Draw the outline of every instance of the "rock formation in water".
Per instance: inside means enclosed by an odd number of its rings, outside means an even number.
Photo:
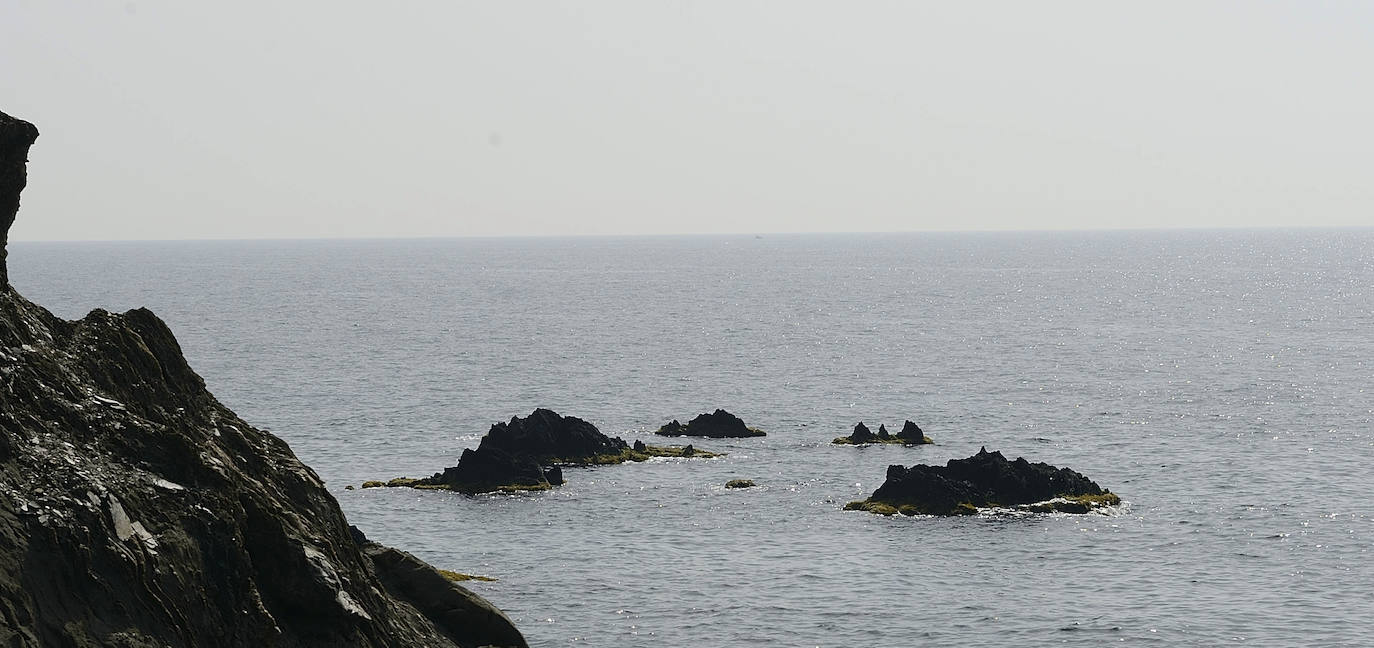
[[[359,545],[338,506],[317,475],[295,457],[284,441],[245,422],[215,399],[186,362],[175,337],[161,320],[143,308],[116,315],[97,309],[79,321],[64,321],[26,300],[5,283],[0,286],[0,646],[142,647],[526,646],[519,633],[498,609],[403,552]],[[0,220],[7,235],[24,181],[23,163],[37,130],[0,112]]]
[[[766,436],[765,432],[748,426],[738,417],[722,409],[717,409],[712,413],[700,414],[684,425],[675,419],[658,429],[655,434],[665,436],[693,436],[715,438],[741,438]]]
[[[551,410],[538,408],[525,418],[512,417],[508,423],[495,423],[480,442],[479,449],[495,449],[529,457],[542,464],[564,463],[569,464],[595,463],[597,457],[621,454],[630,447],[623,439],[610,437],[600,432],[595,425],[574,416],[563,417]]]
[[[386,485],[444,489],[470,493],[493,492],[497,491],[544,490],[563,483],[562,469],[557,466],[544,467],[531,455],[513,454],[498,448],[480,447],[476,450],[465,449],[456,466],[446,468],[430,477],[406,483],[402,480],[394,480]]]
[[[896,438],[908,444],[914,445],[923,444],[928,444],[933,442],[929,437],[925,436],[920,427],[910,420],[905,420],[902,430],[897,433]]]
[[[1067,468],[1057,468],[1044,463],[1030,463],[1022,457],[1010,462],[999,452],[987,452],[985,448],[973,456],[949,461],[946,466],[915,465],[909,468],[899,465],[889,465],[886,481],[868,499],[847,504],[845,510],[865,510],[886,515],[898,513],[909,514],[955,515],[975,513],[981,507],[1016,507],[1034,511],[1058,511],[1070,513],[1085,513],[1092,509],[1119,503],[1119,498],[1084,476]]]
[[[879,438],[871,432],[863,422],[859,422],[854,428],[851,434],[845,437],[837,437],[831,441],[836,444],[859,445],[878,442]]]
[[[884,425],[880,425],[878,433],[874,434],[861,422],[856,425],[851,435],[843,437],[837,437],[832,440],[833,444],[848,445],[887,444],[919,445],[932,443],[931,439],[925,436],[913,422],[907,420],[902,430],[895,437],[890,435]]]
[[[546,490],[563,483],[563,466],[609,465],[658,457],[712,458],[720,455],[695,449],[691,446],[669,447],[646,445],[637,440],[632,447],[622,439],[610,437],[600,432],[593,424],[576,417],[565,417],[547,409],[539,408],[526,418],[514,417],[507,423],[495,423],[480,442],[477,450],[465,449],[456,465],[423,479],[396,478],[386,482],[376,481],[363,483],[364,488],[383,486],[452,490],[472,494],[478,493]]]

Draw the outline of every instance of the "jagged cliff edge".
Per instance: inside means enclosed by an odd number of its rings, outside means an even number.
[[[23,298],[10,287],[0,246],[0,646],[145,646],[526,646],[519,633],[501,611],[408,554],[354,537],[339,507],[316,474],[295,457],[285,442],[248,424],[216,400],[186,362],[172,332],[146,308],[115,315],[98,309],[79,321],[65,321]],[[27,151],[39,133],[32,125],[0,112],[0,242],[6,242],[25,182]]]

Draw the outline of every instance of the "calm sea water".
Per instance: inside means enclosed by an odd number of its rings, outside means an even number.
[[[22,293],[65,317],[148,305],[172,326],[192,363],[222,401],[253,423],[278,433],[325,479],[352,521],[377,540],[406,549],[440,566],[501,579],[472,586],[510,613],[534,646],[603,646],[1220,645],[1371,645],[1374,621],[1374,230],[1304,230],[644,238],[12,244],[11,280]],[[450,465],[494,423],[538,407],[586,418],[611,435],[650,440],[646,430],[722,406],[770,433],[765,439],[697,442],[729,457],[568,470],[568,485],[548,494],[474,497],[404,489],[342,490],[367,479],[425,475]],[[887,464],[942,463],[984,447],[1078,469],[1128,502],[1109,514],[886,519],[840,509],[880,485]],[[918,448],[831,446],[858,421],[893,428],[910,417],[937,442]],[[752,478],[759,488],[727,492],[730,478]]]

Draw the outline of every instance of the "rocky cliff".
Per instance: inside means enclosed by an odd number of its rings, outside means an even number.
[[[0,273],[0,567],[0,645],[85,647],[426,646],[526,645],[503,613],[406,553],[367,542],[352,530],[320,479],[277,437],[251,426],[216,400],[184,359],[175,337],[163,322],[144,308],[117,315],[97,309],[79,321],[63,321],[17,294]],[[31,124],[0,114],[0,236],[7,236],[24,183],[26,153],[38,133]]]
[[[0,112],[0,287],[8,285],[6,258],[7,236],[18,209],[20,193],[26,185],[26,167],[28,150],[38,135],[38,131],[33,125]]]

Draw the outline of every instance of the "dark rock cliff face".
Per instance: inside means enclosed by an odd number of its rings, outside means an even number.
[[[0,112],[0,287],[7,285],[6,252],[7,236],[18,209],[20,193],[26,184],[26,166],[28,150],[38,136],[38,131],[33,125]]]
[[[63,321],[14,292],[7,284],[0,285],[0,645],[30,647],[464,646],[525,644],[502,613],[406,554],[405,559],[371,545],[367,554],[354,538],[339,507],[316,474],[296,458],[283,440],[249,425],[217,401],[185,361],[175,337],[160,319],[144,308],[118,315],[99,310],[76,322]],[[7,233],[24,179],[22,160],[36,133],[31,125],[0,113],[0,213]]]

